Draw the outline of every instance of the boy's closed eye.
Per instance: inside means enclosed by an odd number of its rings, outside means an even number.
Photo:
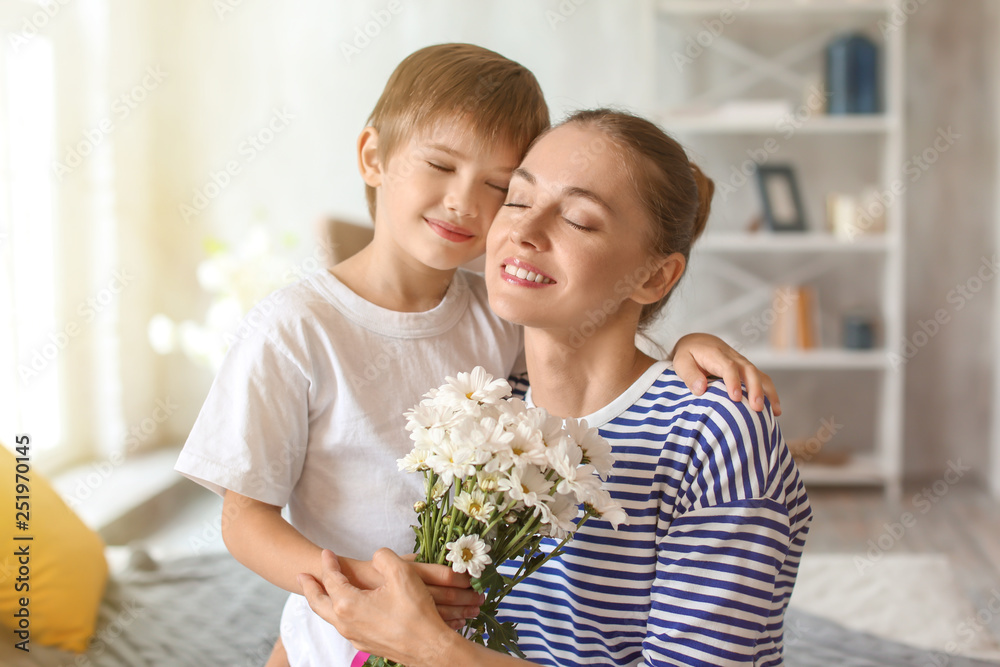
[[[455,169],[451,167],[431,161],[427,161],[427,164],[434,169],[446,173],[451,173],[455,171]]]

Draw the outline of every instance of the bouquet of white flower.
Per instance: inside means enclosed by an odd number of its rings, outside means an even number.
[[[479,616],[467,622],[462,635],[498,651],[522,656],[513,623],[499,623],[495,617],[500,600],[516,585],[560,552],[573,533],[591,516],[602,516],[616,528],[628,518],[601,485],[613,466],[609,444],[583,421],[553,417],[542,408],[533,408],[511,395],[511,385],[479,368],[447,378],[444,385],[427,393],[422,401],[406,414],[414,448],[399,464],[400,470],[425,474],[426,499],[417,502],[416,549],[418,562],[449,564],[456,573],[469,572],[474,589],[487,595]],[[522,559],[514,577],[501,575],[496,567],[511,558]],[[562,541],[546,555],[539,546],[546,535]],[[365,667],[388,667],[398,664],[372,655]]]

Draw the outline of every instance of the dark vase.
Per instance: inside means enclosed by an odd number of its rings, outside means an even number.
[[[828,114],[875,114],[880,112],[879,57],[878,46],[863,34],[849,34],[836,39],[826,49],[826,85],[828,96]]]

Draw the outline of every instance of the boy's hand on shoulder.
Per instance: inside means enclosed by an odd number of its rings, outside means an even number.
[[[718,337],[709,334],[698,333],[687,335],[679,339],[671,355],[675,371],[696,397],[702,395],[707,389],[709,375],[722,378],[730,397],[737,402],[742,401],[743,393],[741,383],[745,385],[750,406],[757,411],[763,411],[765,397],[770,400],[773,414],[778,417],[781,413],[780,401],[773,380],[742,355]]]

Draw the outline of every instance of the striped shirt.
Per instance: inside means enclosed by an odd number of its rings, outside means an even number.
[[[546,665],[781,665],[783,621],[812,514],[802,482],[769,408],[761,414],[728,398],[722,382],[712,382],[704,396],[694,397],[667,362],[657,362],[619,398],[586,419],[610,442],[616,463],[605,487],[629,515],[629,523],[614,531],[608,523],[593,517],[581,528],[564,552],[521,583],[502,601],[499,618],[517,623],[520,646],[530,660]],[[511,576],[515,569],[509,561],[500,571]],[[556,543],[547,539],[542,549],[549,552]]]

